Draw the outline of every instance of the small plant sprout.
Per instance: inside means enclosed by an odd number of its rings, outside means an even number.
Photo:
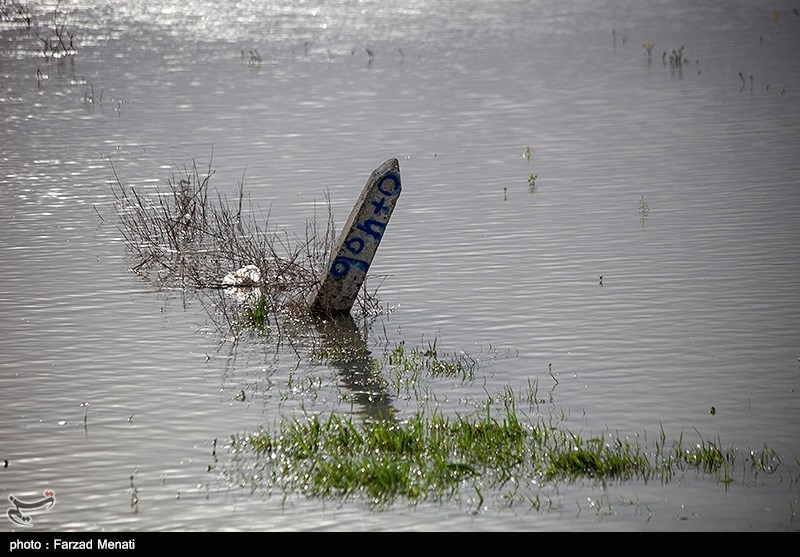
[[[526,146],[524,151],[523,154],[523,158],[527,160],[529,163],[532,159],[533,153],[533,148],[529,146]]]
[[[256,66],[261,67],[263,60],[257,49],[253,49],[249,51],[249,58],[247,64],[251,66]],[[244,60],[244,54],[243,57]]]
[[[668,59],[671,70],[682,69],[684,62],[688,63],[688,59],[685,59],[683,54],[684,52],[684,46],[682,46],[677,50],[673,49]],[[666,51],[662,59],[663,60],[666,56]]]
[[[134,480],[137,469],[135,469],[133,474],[130,475],[130,487],[131,501],[130,505],[133,510],[134,515],[138,513],[138,505],[139,501],[138,492],[138,488],[136,485]]]
[[[742,72],[740,71],[739,70],[738,74],[742,83],[742,84],[739,90],[740,92],[743,91],[746,85],[746,81]],[[750,85],[750,91],[752,95],[753,89],[753,77],[752,73],[749,77]]]
[[[554,381],[557,386],[559,383],[559,382],[555,375],[553,374],[552,369],[552,363],[548,363],[548,372],[551,377]]]
[[[99,96],[95,96],[93,85],[90,83],[87,88],[84,94],[83,100],[85,104],[97,104],[102,105],[103,90],[101,89]]]
[[[643,225],[649,214],[649,207],[644,195],[641,195],[639,203],[639,208],[640,221]]]
[[[85,409],[85,411],[83,423],[84,429],[86,429],[88,424],[87,425],[88,419],[88,408],[91,404],[88,402],[82,402],[79,406]]]

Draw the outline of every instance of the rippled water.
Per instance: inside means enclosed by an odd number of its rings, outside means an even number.
[[[58,60],[43,58],[39,39],[51,21],[54,3],[29,3],[35,29],[13,21],[0,22],[0,251],[0,454],[10,465],[0,471],[0,496],[35,497],[48,487],[56,491],[57,505],[33,518],[37,530],[797,530],[800,402],[800,158],[800,73],[796,62],[800,19],[792,2],[579,2],[236,2],[98,2],[61,2],[59,15],[76,36],[77,54]],[[481,507],[473,499],[372,511],[362,501],[328,502],[241,488],[227,440],[301,411],[329,411],[352,386],[345,372],[255,342],[226,344],[209,317],[207,301],[191,292],[164,291],[136,277],[115,219],[112,163],[124,185],[153,189],[185,165],[214,166],[213,186],[233,196],[241,180],[269,224],[300,234],[329,191],[337,223],[343,223],[370,172],[390,156],[399,158],[404,189],[371,270],[384,278],[379,297],[392,310],[375,322],[376,337],[475,355],[482,365],[475,385],[438,386],[441,406],[456,410],[464,399],[537,384],[549,408],[586,436],[607,431],[632,438],[712,438],[745,451],[773,447],[782,457],[778,474],[729,485],[693,476],[662,484],[570,485],[542,489],[548,509]],[[322,382],[317,398],[291,397],[289,383],[299,376]],[[665,56],[684,46],[685,62],[672,69]],[[642,46],[648,40],[656,43],[649,61]]]

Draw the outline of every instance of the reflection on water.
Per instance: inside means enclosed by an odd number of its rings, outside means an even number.
[[[799,493],[769,480],[795,477],[798,437],[800,205],[796,178],[800,79],[793,54],[800,34],[800,19],[789,1],[768,6],[744,0],[695,9],[658,2],[387,2],[253,3],[171,2],[89,0],[59,5],[59,16],[74,37],[75,55],[46,56],[36,35],[51,26],[53,5],[29,4],[33,28],[8,18],[0,20],[0,144],[0,315],[0,418],[3,423],[0,496],[33,500],[52,488],[59,504],[35,516],[35,529],[118,530],[415,529],[792,530]],[[768,445],[784,457],[776,476],[722,486],[693,477],[662,485],[560,486],[544,511],[486,508],[471,516],[472,500],[371,513],[357,505],[257,493],[222,476],[231,438],[303,413],[351,412],[366,419],[404,411],[372,367],[385,346],[433,342],[444,352],[472,354],[480,364],[473,384],[437,382],[429,400],[457,413],[461,402],[535,384],[547,405],[588,436],[611,430],[625,436],[709,436],[747,451]],[[213,166],[212,187],[228,200],[248,191],[254,219],[300,238],[328,195],[339,226],[357,197],[366,172],[392,156],[402,160],[404,198],[372,264],[384,312],[366,327],[361,322],[285,325],[287,337],[260,335],[231,340],[212,296],[139,280],[115,216],[114,169],[125,184],[152,193],[193,163]],[[682,63],[670,64],[670,53],[682,49]],[[250,262],[232,262],[218,277]]]
[[[336,370],[340,381],[351,392],[352,400],[359,406],[359,411],[371,419],[387,419],[393,415],[392,398],[386,391],[383,379],[378,375],[381,370],[376,361],[370,354],[367,344],[367,333],[359,327],[351,316],[348,315],[326,320],[321,320],[317,326],[322,361]]]

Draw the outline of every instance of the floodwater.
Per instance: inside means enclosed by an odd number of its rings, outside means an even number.
[[[388,1],[250,2],[95,0],[58,3],[56,19],[73,37],[74,55],[44,56],[42,38],[52,37],[55,2],[29,2],[30,29],[6,1],[0,31],[0,453],[0,498],[36,499],[53,489],[56,505],[32,513],[32,530],[117,531],[419,530],[796,531],[800,528],[800,391],[800,16],[796,2],[540,1]],[[361,412],[357,379],[291,348],[247,338],[235,344],[221,334],[201,293],[163,289],[137,276],[115,215],[114,169],[124,186],[151,191],[184,166],[214,167],[213,188],[234,196],[241,182],[265,222],[300,236],[328,193],[337,224],[342,225],[371,171],[393,156],[399,159],[403,190],[371,269],[385,310],[366,336],[374,352],[398,342],[473,356],[480,364],[475,383],[432,382],[430,403],[455,413],[508,387],[521,394],[535,384],[543,407],[585,438],[609,433],[636,441],[681,438],[690,446],[708,439],[746,454],[769,447],[781,457],[772,474],[747,475],[744,455],[728,486],[713,477],[690,473],[668,481],[542,486],[538,508],[463,493],[452,500],[374,509],[364,499],[326,500],[268,491],[234,452],[230,440],[306,413]],[[413,400],[387,400],[402,415]],[[3,517],[0,530],[25,530]],[[671,52],[682,50],[680,64],[670,63]]]

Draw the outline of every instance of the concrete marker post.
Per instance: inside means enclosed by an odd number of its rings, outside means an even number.
[[[365,278],[384,233],[388,222],[401,191],[400,173],[398,160],[392,157],[372,172],[351,212],[349,217],[336,242],[324,276],[308,296],[307,302],[312,312],[329,316],[349,314]]]

